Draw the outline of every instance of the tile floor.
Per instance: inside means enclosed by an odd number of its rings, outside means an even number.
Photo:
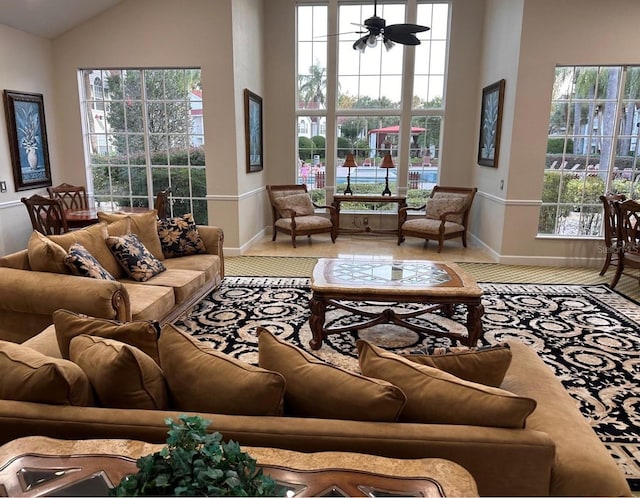
[[[431,241],[425,247],[425,241],[417,238],[407,238],[405,242],[398,247],[396,237],[384,234],[340,234],[335,243],[331,243],[330,235],[324,234],[318,234],[311,237],[298,237],[296,241],[297,247],[293,249],[290,237],[279,232],[276,241],[271,240],[271,234],[266,235],[244,252],[242,256],[323,257],[337,258],[372,257],[403,259],[427,259],[437,261],[477,262],[491,263],[495,262],[486,250],[468,240],[468,247],[464,248],[459,238],[446,241],[441,253],[437,254],[437,241]]]

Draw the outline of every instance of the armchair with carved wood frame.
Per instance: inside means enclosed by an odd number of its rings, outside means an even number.
[[[457,187],[435,186],[426,204],[417,208],[405,207],[400,209],[398,215],[398,246],[404,241],[406,236],[424,238],[427,244],[429,240],[438,240],[438,254],[442,249],[444,240],[461,237],[464,248],[468,246],[466,237],[469,215],[474,197],[477,191],[476,187]],[[425,210],[425,214],[421,217],[408,220],[408,212]]]
[[[275,241],[278,231],[288,234],[291,238],[293,247],[296,248],[296,237],[306,235],[310,238],[312,234],[329,233],[334,244],[338,234],[338,216],[336,207],[325,205],[318,205],[313,202],[305,184],[293,184],[291,185],[267,185],[266,188],[268,193],[272,211],[273,223],[272,227],[273,233],[272,240]],[[328,218],[315,213],[315,209],[326,209],[330,213]]]

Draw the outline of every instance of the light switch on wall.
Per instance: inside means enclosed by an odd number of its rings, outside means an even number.
[[[2,193],[7,192],[7,185],[6,181],[0,181],[0,192]]]

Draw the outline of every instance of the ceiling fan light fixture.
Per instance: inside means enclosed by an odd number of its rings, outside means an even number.
[[[373,34],[372,34],[367,37],[366,45],[371,48],[373,48],[377,46],[377,36]]]
[[[387,38],[385,38],[383,43],[387,51],[391,50],[395,44],[395,43]]]
[[[364,53],[365,50],[367,45],[365,39],[366,41],[366,37],[364,37],[359,39],[354,43],[353,48],[363,53]]]

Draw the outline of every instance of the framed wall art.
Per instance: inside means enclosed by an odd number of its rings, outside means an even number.
[[[478,155],[478,164],[486,166],[498,167],[502,114],[505,86],[505,78],[484,88],[482,92],[482,99],[479,140]]]
[[[26,190],[44,187],[52,185],[50,167],[44,108],[43,95],[41,94],[4,90],[4,102],[15,187],[16,191]]]
[[[248,173],[263,170],[263,137],[262,98],[245,88],[244,92],[245,98],[245,130],[246,152],[246,169]]]

